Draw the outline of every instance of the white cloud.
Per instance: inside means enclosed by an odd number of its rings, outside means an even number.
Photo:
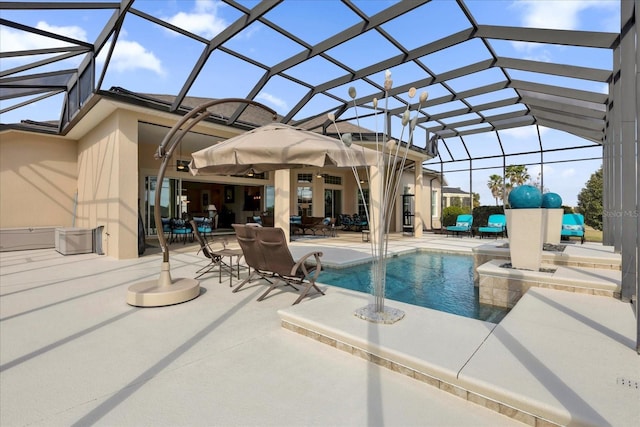
[[[538,175],[541,171],[541,168],[539,164],[535,164],[527,167],[527,170],[532,179],[535,180]],[[547,177],[554,174],[555,170],[552,166],[548,164],[544,164],[544,168],[542,169],[544,172],[545,177]]]
[[[533,55],[528,55],[523,58],[523,59],[541,62],[552,62],[552,57],[551,53],[547,50],[546,49]]]
[[[110,69],[120,72],[128,72],[141,69],[151,70],[162,77],[166,74],[161,62],[153,52],[149,51],[136,41],[118,40],[110,62]],[[109,47],[107,43],[97,58],[99,63],[104,63]]]
[[[23,31],[15,30],[4,26],[0,26],[0,51],[5,52],[22,51],[60,47],[72,46],[72,44],[32,33]],[[81,41],[87,42],[87,34],[85,30],[77,26],[56,26],[50,25],[43,21],[37,23],[36,28],[45,31],[60,35]],[[10,61],[14,63],[25,63],[25,58],[15,57],[13,58],[4,58],[3,61]],[[71,60],[79,63],[80,59]],[[34,60],[32,56],[26,60]]]
[[[535,126],[531,125],[529,126],[524,126],[520,127],[501,130],[499,131],[501,135],[510,137],[516,139],[529,139],[533,138],[538,139],[538,134]],[[548,130],[548,128],[540,127],[540,135],[544,135]]]
[[[87,41],[87,35],[86,31],[82,28],[77,26],[58,26],[50,25],[43,21],[40,21],[36,26],[36,28],[56,34],[78,40],[83,41]],[[67,43],[62,42],[51,39],[57,46],[67,45]]]
[[[581,20],[580,13],[591,8],[608,8],[612,7],[613,2],[605,0],[516,0],[513,6],[521,11],[521,24],[527,27],[568,30],[576,30],[580,28]],[[515,51],[524,52],[530,56],[524,59],[531,59],[539,61],[548,62],[552,59],[549,51],[537,52],[539,50],[544,48],[544,44],[521,42],[515,41],[511,43]],[[609,27],[610,23],[605,26]]]
[[[122,40],[122,36],[126,36],[126,32],[122,31],[112,57],[111,64],[112,69],[119,72],[128,72],[138,69],[147,69],[164,76],[165,72],[160,60],[151,52],[135,41]],[[0,51],[6,52],[70,46],[72,44],[31,33],[13,30],[5,27],[0,27]],[[39,21],[35,28],[72,38],[81,41],[87,41],[87,32],[79,26],[59,26],[51,25],[44,21]],[[106,44],[100,53],[97,59],[99,63],[103,64],[110,45]],[[25,63],[25,57],[6,58],[2,62],[12,60],[16,63]],[[80,56],[67,60],[76,67],[83,57]],[[32,61],[33,57],[27,59]]]
[[[576,175],[576,170],[573,168],[566,168],[568,169],[564,169],[561,174],[561,177],[566,178],[572,177]]]
[[[164,18],[167,22],[191,32],[208,38],[212,38],[228,26],[227,22],[223,19],[217,16],[217,9],[221,3],[211,0],[196,0],[195,6],[191,12],[180,12],[173,16]]]
[[[260,99],[282,111],[283,110],[288,110],[287,102],[282,99],[272,95],[265,92],[260,92],[256,97],[256,99]]]
[[[526,42],[518,41],[512,41],[511,44],[515,51],[523,53],[522,59],[524,59],[542,62],[552,62],[552,55],[545,44],[539,43]]]
[[[597,3],[585,0],[577,1],[568,1],[564,0],[554,1],[524,0],[519,0],[514,5],[523,11],[522,20],[522,24],[529,27],[572,30],[578,28],[579,20],[579,13],[583,10],[592,6]]]

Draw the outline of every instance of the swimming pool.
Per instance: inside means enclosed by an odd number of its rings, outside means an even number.
[[[471,256],[422,252],[413,253],[389,258],[387,264],[386,298],[450,313],[463,316],[498,323],[509,310],[479,303],[478,290],[473,283],[473,260]],[[347,268],[324,268],[318,280],[322,283],[362,292],[371,293],[371,264],[363,264]]]

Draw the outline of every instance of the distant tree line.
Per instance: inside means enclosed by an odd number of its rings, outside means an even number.
[[[508,200],[509,195],[513,188],[527,183],[536,187],[543,191],[544,191],[540,183],[540,174],[536,181],[532,181],[526,166],[522,165],[510,165],[505,167],[504,180],[502,176],[495,174],[490,175],[487,185],[491,192],[491,193],[495,200],[495,205],[498,206],[498,200],[502,201],[502,205],[506,205]]]
[[[597,230],[602,230],[603,206],[603,188],[602,165],[597,171],[593,173],[583,188],[578,195],[578,211],[583,214],[585,220],[585,224],[590,226]]]
[[[586,225],[590,226],[597,230],[602,230],[603,204],[603,189],[602,166],[593,173],[578,195],[578,202],[577,211],[584,216]],[[533,181],[525,165],[510,165],[505,168],[505,177],[495,174],[490,175],[487,184],[495,201],[497,207],[500,200],[503,206],[508,206],[508,196],[512,189],[520,185],[527,184],[538,187],[543,193],[549,191],[541,185],[540,173]],[[443,226],[454,225],[457,215],[469,213],[471,209],[467,206],[463,208],[462,203],[452,203],[452,206],[446,208],[443,212]],[[492,209],[478,211],[477,208],[485,208],[480,203],[480,197],[478,193],[473,193],[473,204],[474,222],[476,213],[483,217],[496,212]],[[574,212],[572,208],[563,206],[566,213]]]

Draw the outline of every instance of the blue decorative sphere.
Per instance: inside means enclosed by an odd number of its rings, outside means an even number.
[[[561,196],[556,193],[549,193],[551,192],[542,194],[542,205],[541,203],[542,208],[546,208],[553,209],[560,208],[562,205],[562,200]]]
[[[536,208],[540,208],[542,204],[542,193],[538,188],[530,185],[522,185],[514,188],[510,193],[508,199],[510,205],[513,209]]]

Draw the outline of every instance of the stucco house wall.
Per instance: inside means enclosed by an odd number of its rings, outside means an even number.
[[[99,226],[104,226],[102,246],[105,254],[120,259],[133,258],[137,257],[138,217],[138,178],[137,119],[132,115],[120,110],[109,115],[79,141],[78,152],[78,202],[76,223],[80,227],[93,228]]]
[[[5,131],[0,136],[0,228],[62,226],[69,227],[73,224],[74,203],[77,184],[77,142],[59,137],[14,131]]]

